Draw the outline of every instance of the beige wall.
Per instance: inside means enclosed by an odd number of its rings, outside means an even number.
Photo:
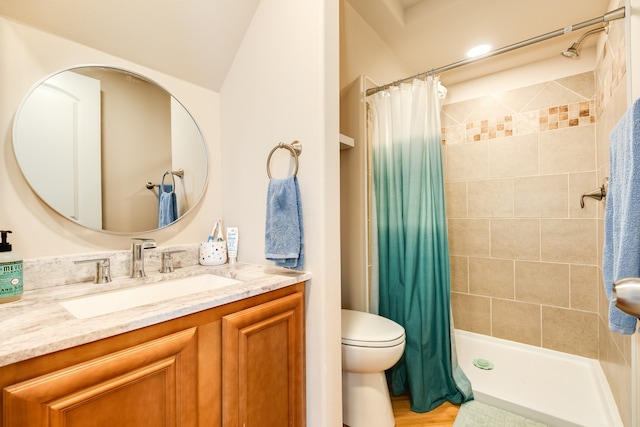
[[[101,100],[102,126],[101,130],[103,178],[103,228],[114,231],[152,230],[158,227],[158,204],[157,191],[151,191],[146,188],[146,182],[160,183],[164,171],[171,170],[171,107],[170,96],[160,87],[138,79],[133,85],[125,74],[105,74],[101,81]]]
[[[261,0],[221,91],[222,113],[223,202],[226,225],[239,227],[238,260],[264,263],[264,233],[266,192],[268,183],[266,161],[271,149],[280,142],[300,141],[302,145],[298,174],[303,207],[305,254],[305,269],[313,273],[313,278],[307,287],[306,318],[307,342],[307,426],[312,427],[341,426],[341,359],[339,214],[338,47],[338,1]],[[274,163],[273,176],[285,176],[287,171]],[[287,153],[283,149],[277,154],[287,158]]]
[[[340,132],[354,139],[353,147],[341,147],[340,156],[340,170],[345,172],[345,179],[340,180],[340,211],[341,277],[341,304],[342,308],[369,312],[370,308],[369,304],[368,237],[367,217],[368,189],[365,175],[354,175],[347,172],[353,170],[365,170],[367,166],[366,120],[365,105],[363,101],[363,95],[366,85],[366,79],[362,76],[341,91],[340,106]]]
[[[408,70],[400,60],[346,0],[340,0],[340,86],[342,90],[363,74],[378,84],[384,84],[396,80],[409,74]]]

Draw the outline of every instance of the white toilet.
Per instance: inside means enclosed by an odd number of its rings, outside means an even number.
[[[343,423],[350,427],[393,427],[395,423],[388,387],[384,371],[392,367],[402,356],[405,345],[405,332],[403,327],[387,318],[373,314],[350,310],[342,309],[342,364],[343,378],[342,382],[343,400]]]

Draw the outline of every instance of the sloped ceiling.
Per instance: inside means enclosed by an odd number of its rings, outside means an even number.
[[[177,77],[212,90],[219,91],[260,0],[0,0],[0,15]],[[347,0],[414,74],[466,59],[464,54],[471,46],[483,42],[499,48],[603,15],[607,12],[608,0]],[[445,73],[446,83],[452,83],[558,55],[588,29],[583,29],[540,44]],[[586,40],[593,44],[595,37]]]
[[[0,0],[0,14],[8,18],[162,72],[215,91],[220,90],[235,55],[257,7],[260,0]]]
[[[599,17],[608,12],[608,0],[439,0],[347,0],[352,6],[401,60],[413,75],[466,59],[466,51],[477,44],[488,43],[495,49],[507,46]],[[447,72],[442,77],[449,84],[559,55],[585,32],[599,25],[594,25],[532,46],[507,53]],[[582,46],[593,45],[598,37],[589,37]]]

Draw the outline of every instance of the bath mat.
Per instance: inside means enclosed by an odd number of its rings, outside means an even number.
[[[548,427],[547,425],[531,420],[519,415],[506,411],[475,401],[471,401],[462,404],[454,422],[453,427]]]

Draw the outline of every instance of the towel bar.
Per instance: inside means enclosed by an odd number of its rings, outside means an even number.
[[[583,209],[585,205],[584,202],[584,197],[592,198],[599,201],[606,197],[608,187],[608,183],[609,179],[606,177],[601,187],[595,190],[588,193],[583,194],[580,199],[580,205]]]
[[[295,168],[293,174],[294,178],[297,174],[299,165],[298,157],[302,154],[302,146],[300,142],[296,140],[289,144],[285,144],[281,142],[272,149],[269,154],[267,160],[266,164],[267,168],[267,175],[271,180],[272,176],[270,170],[270,164],[271,158],[273,154],[276,150],[280,148],[287,149],[295,159]]]

